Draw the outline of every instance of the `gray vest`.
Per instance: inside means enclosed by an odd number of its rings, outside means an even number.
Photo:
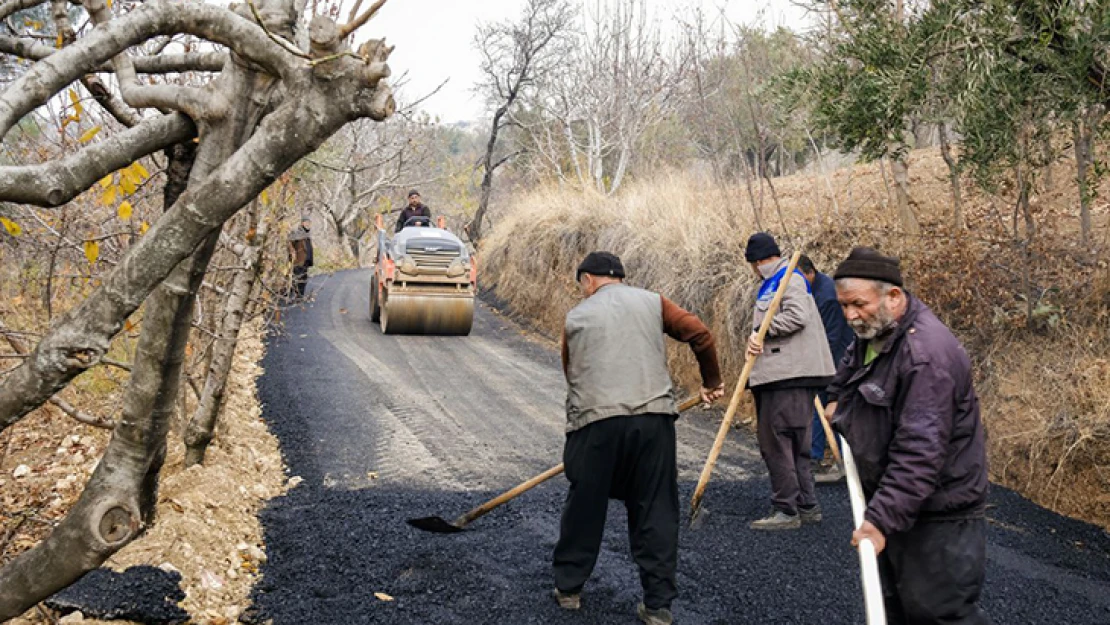
[[[662,300],[658,294],[621,284],[612,284],[602,288],[568,313],[565,326],[568,354],[567,433],[607,418],[653,413],[676,414],[672,381],[666,365],[666,351],[662,315]]]

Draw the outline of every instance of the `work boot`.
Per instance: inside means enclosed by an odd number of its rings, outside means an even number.
[[[754,530],[772,531],[775,530],[795,530],[801,527],[802,521],[798,515],[791,515],[776,509],[767,517],[754,521],[750,524],[750,528]]]
[[[640,620],[647,625],[671,625],[673,622],[673,617],[670,610],[666,608],[653,609],[647,608],[644,603],[640,603],[637,609],[637,613]]]
[[[819,504],[812,505],[814,506],[806,507],[799,506],[799,516],[802,524],[815,524],[822,521],[822,511]]]
[[[576,610],[580,609],[580,593],[564,593],[557,589],[553,589],[553,594],[560,608],[567,610]]]
[[[819,484],[828,484],[835,483],[841,480],[845,477],[842,471],[834,464],[832,465],[821,465],[813,474],[815,482]]]

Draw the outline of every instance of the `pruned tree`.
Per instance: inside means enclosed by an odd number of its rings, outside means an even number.
[[[570,36],[576,11],[568,0],[527,0],[519,19],[479,25],[474,44],[482,56],[482,79],[479,88],[493,108],[488,139],[478,168],[482,173],[477,210],[467,229],[472,242],[480,241],[483,231],[483,222],[489,207],[495,171],[520,153],[516,150],[505,151],[500,142],[502,131],[516,123],[513,112],[518,103],[527,98],[529,92],[561,63],[570,51]]]
[[[82,5],[93,26],[77,37],[63,7],[53,12],[59,50],[45,50],[33,39],[18,37],[8,49],[34,62],[0,93],[0,135],[7,136],[16,125],[88,75],[110,71],[116,78],[95,101],[128,129],[91,142],[69,159],[0,167],[0,200],[50,207],[61,206],[118,169],[147,154],[172,147],[164,196],[164,213],[126,252],[84,301],[58,317],[24,361],[0,380],[0,430],[14,424],[101,361],[128,316],[144,305],[143,324],[121,412],[109,446],[75,506],[48,538],[0,568],[0,620],[10,619],[82,575],[139,535],[153,520],[158,481],[197,294],[225,222],[301,158],[314,150],[345,124],[358,118],[385,119],[394,111],[386,61],[392,49],[381,40],[369,40],[353,52],[347,39],[379,10],[386,0],[379,0],[344,25],[319,14],[305,24],[303,0],[268,0],[229,7],[155,0],[131,7],[87,0]],[[179,82],[139,80],[139,73],[166,71],[157,54],[133,57],[130,50],[164,36],[190,35],[220,47],[220,67],[206,66],[191,52],[173,60],[178,70],[219,70],[207,78]],[[0,17],[41,4],[38,0],[13,0],[0,6]]]

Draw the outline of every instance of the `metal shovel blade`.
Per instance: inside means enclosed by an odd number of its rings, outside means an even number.
[[[429,532],[445,534],[458,533],[464,531],[464,528],[445,520],[438,516],[420,518],[409,519],[405,522],[418,529]]]

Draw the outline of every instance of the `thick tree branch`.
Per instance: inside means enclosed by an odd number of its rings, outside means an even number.
[[[47,0],[8,0],[0,4],[0,20],[4,20],[16,12],[37,6],[44,3]]]
[[[139,74],[159,74],[180,73],[192,71],[209,72],[219,72],[228,58],[226,52],[217,51],[207,52],[170,53],[132,57],[135,69]],[[17,37],[6,35],[0,35],[0,52],[10,54],[27,60],[40,61],[57,52],[56,48],[27,37]],[[115,72],[110,63],[102,63],[93,70],[100,73]]]
[[[258,26],[226,9],[203,3],[179,3],[168,0],[151,0],[136,9],[95,29],[87,36],[38,62],[9,86],[0,99],[0,136],[5,135],[18,120],[46,102],[67,85],[130,47],[159,35],[181,33],[187,33],[228,46],[238,55],[282,76],[293,68],[292,59],[270,41]]]
[[[190,119],[178,112],[153,118],[136,127],[116,134],[104,141],[95,143],[81,151],[61,159],[35,165],[6,167],[0,167],[0,200],[49,207],[59,206],[69,201],[105,176],[149,154],[194,137],[197,131]]]
[[[0,383],[0,430],[14,423],[52,396],[83,371],[97,363],[124,322],[171,271],[240,208],[273,182],[277,175],[320,146],[337,128],[361,115],[386,117],[395,110],[387,84],[375,82],[373,88],[363,80],[365,65],[351,58],[337,59],[329,69],[330,81],[303,79],[289,82],[290,91],[280,106],[264,118],[257,131],[218,170],[190,187],[158,222],[126,254],[91,296],[59,318],[28,359]],[[341,80],[334,72],[344,71],[349,79]],[[303,68],[304,73],[314,73],[316,68]]]

